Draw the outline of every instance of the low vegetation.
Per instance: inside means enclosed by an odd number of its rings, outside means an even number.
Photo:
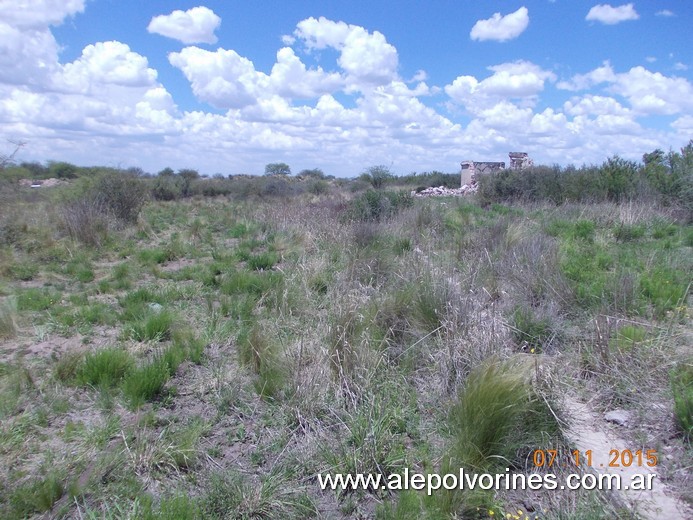
[[[482,178],[477,195],[460,198],[413,198],[409,192],[430,185],[459,186],[459,175],[434,172],[397,177],[386,166],[374,166],[354,180],[335,179],[316,168],[292,176],[286,163],[269,163],[266,175],[204,178],[195,171],[166,169],[151,177],[140,171],[77,167],[68,163],[7,165],[0,175],[0,517],[151,519],[160,518],[524,518],[528,519],[631,518],[634,512],[613,494],[591,491],[436,490],[320,490],[318,475],[362,472],[388,479],[404,473],[485,473],[521,476],[549,471],[536,465],[535,450],[557,450],[563,463],[576,446],[571,429],[578,401],[598,417],[617,409],[629,414],[628,424],[610,427],[631,446],[657,450],[658,474],[673,496],[691,503],[693,372],[691,314],[693,145],[679,152],[646,154],[642,165],[617,158],[582,168],[537,167],[523,172],[504,171]],[[18,178],[63,180],[57,187],[21,188]]]

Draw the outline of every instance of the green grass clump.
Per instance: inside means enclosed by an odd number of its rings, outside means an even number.
[[[625,325],[619,329],[610,343],[612,348],[620,352],[632,352],[634,348],[643,343],[647,337],[647,330],[642,327],[634,325]]]
[[[66,352],[59,358],[54,366],[53,371],[54,376],[56,379],[64,384],[72,384],[77,378],[77,376],[80,372],[84,358],[84,354],[80,352]]]
[[[687,441],[693,441],[693,364],[689,363],[680,363],[672,372],[670,377],[672,390],[674,401],[674,412],[675,422],[677,427]]]
[[[546,317],[540,317],[531,308],[525,307],[517,307],[512,316],[512,333],[515,340],[519,345],[526,345],[532,351],[541,352],[549,345],[555,334],[550,320]]]
[[[530,380],[532,364],[504,362],[492,358],[476,368],[468,376],[466,382],[449,414],[448,423],[451,435],[450,447],[441,469],[442,473],[457,473],[460,467],[469,473],[501,473],[507,468],[523,468],[532,451],[545,446],[557,447],[562,444],[558,422],[545,400],[535,392]],[[500,512],[495,503],[493,493],[480,490],[458,490],[436,494],[436,509],[453,516],[461,513],[464,518],[475,518],[479,511]]]
[[[282,364],[279,354],[278,345],[269,339],[258,323],[250,328],[243,329],[237,338],[238,351],[241,362],[252,369],[255,375],[254,386],[260,396],[268,400],[274,400],[279,397],[286,383],[287,376],[285,368]]]
[[[109,347],[86,355],[81,365],[77,371],[76,380],[78,384],[83,386],[104,387],[109,388],[117,386],[135,365],[132,356],[126,351],[120,348],[114,347]]]
[[[669,311],[673,310],[678,306],[682,304],[687,290],[686,276],[680,271],[664,267],[658,267],[653,270],[643,274],[640,280],[640,284],[642,293],[653,306],[655,316],[661,318]]]
[[[140,263],[144,265],[151,265],[162,264],[184,256],[184,249],[181,243],[175,240],[163,247],[142,250],[137,253],[137,258]]]
[[[181,494],[175,496],[163,497],[156,507],[151,506],[144,511],[140,515],[141,520],[194,520],[202,518],[200,507],[197,500],[188,496],[187,494]]]
[[[259,297],[274,289],[282,282],[283,278],[281,274],[273,271],[265,272],[233,271],[227,275],[221,286],[221,292],[224,294],[233,295],[247,293]]]
[[[9,268],[10,274],[13,278],[22,281],[29,281],[34,279],[38,275],[39,271],[38,266],[30,262],[24,262],[20,263],[14,264]]]
[[[11,512],[8,518],[24,518],[39,513],[43,513],[49,511],[65,492],[63,481],[56,473],[52,472],[44,478],[36,480],[22,485],[13,491],[9,497],[9,503]]]
[[[247,264],[249,268],[255,271],[259,271],[268,270],[272,268],[277,262],[278,264],[280,258],[278,254],[274,252],[265,252],[258,254],[254,255],[250,255],[247,259]]]
[[[201,364],[202,362],[206,345],[204,341],[194,335],[191,331],[183,329],[178,329],[173,332],[172,338],[173,344],[165,353],[164,357],[170,356],[174,359],[180,359],[179,363],[186,359],[196,364]],[[178,365],[175,365],[169,360],[169,366],[172,373],[175,372]]]
[[[9,297],[0,300],[0,339],[6,339],[14,337],[16,335],[17,329],[16,320],[18,307],[16,298]]]
[[[173,313],[167,310],[162,310],[158,312],[154,311],[148,312],[143,318],[133,323],[129,331],[129,337],[137,341],[164,341],[170,339],[172,331],[176,318]]]
[[[523,365],[491,360],[470,372],[456,403],[450,412],[449,423],[452,436],[450,459],[453,466],[475,471],[489,471],[500,468],[522,466],[526,452],[539,448],[558,436],[559,428],[555,418],[544,402],[535,392],[529,380],[530,365]]]
[[[223,474],[214,475],[211,480],[206,493],[201,499],[201,506],[204,518],[222,519],[231,518],[239,519],[284,518],[312,518],[318,515],[313,502],[304,494],[298,493],[291,488],[290,482],[280,473],[273,473],[263,478],[259,485],[246,481],[243,476],[231,471]]]
[[[43,311],[48,309],[60,300],[60,295],[56,292],[44,289],[30,288],[23,291],[19,292],[17,300],[17,306],[19,311]]]
[[[166,382],[168,381],[170,374],[168,363],[163,359],[156,359],[156,360],[141,367],[131,370],[122,382],[122,386],[123,394],[132,409],[137,409],[147,402],[160,395]]]
[[[585,220],[579,220],[574,223],[572,231],[572,237],[589,242],[593,242],[595,235],[595,224],[593,221]]]
[[[684,232],[683,241],[684,245],[688,247],[693,247],[693,226],[688,226]]]
[[[250,232],[250,226],[243,222],[238,222],[233,226],[229,229],[228,233],[231,238],[243,238],[247,236]]]
[[[614,238],[618,241],[623,242],[634,241],[644,237],[646,229],[644,225],[633,225],[621,224],[614,228],[613,232]]]

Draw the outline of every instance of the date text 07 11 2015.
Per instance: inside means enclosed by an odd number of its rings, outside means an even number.
[[[533,464],[538,468],[552,468],[554,465],[563,464],[567,465],[572,464],[578,467],[582,464],[592,468],[593,450],[573,450],[561,453],[559,450],[551,449],[536,449],[533,454]],[[633,466],[642,467],[655,467],[658,461],[656,450],[652,449],[645,450],[639,449],[634,451],[627,449],[621,450],[613,449],[609,451],[609,461],[606,467],[629,467]]]

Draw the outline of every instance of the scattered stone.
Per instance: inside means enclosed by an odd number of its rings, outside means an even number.
[[[163,310],[163,306],[161,304],[154,302],[152,302],[148,304],[148,308],[155,313],[159,313]]]
[[[608,412],[604,414],[604,419],[609,422],[614,423],[620,426],[627,426],[630,421],[631,417],[631,413],[625,410],[620,409],[616,409]]]

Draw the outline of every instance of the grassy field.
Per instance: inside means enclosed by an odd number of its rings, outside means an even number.
[[[584,404],[610,433],[635,450],[657,450],[657,482],[682,504],[692,503],[693,367],[690,297],[693,266],[693,227],[672,207],[653,201],[496,204],[472,197],[415,199],[390,187],[368,191],[362,181],[308,180],[302,190],[191,197],[167,201],[146,199],[115,222],[101,207],[109,200],[75,197],[71,184],[38,190],[4,186],[0,227],[0,518],[40,517],[137,519],[216,518],[477,518],[604,519],[640,517],[642,504],[616,493],[568,490],[395,492],[373,489],[346,492],[319,489],[318,475],[330,472],[379,474],[468,472],[512,474],[587,472],[589,468],[570,468],[573,424]],[[557,450],[561,466],[536,468],[535,450]],[[627,418],[621,426],[603,420],[604,413],[622,410]]]

